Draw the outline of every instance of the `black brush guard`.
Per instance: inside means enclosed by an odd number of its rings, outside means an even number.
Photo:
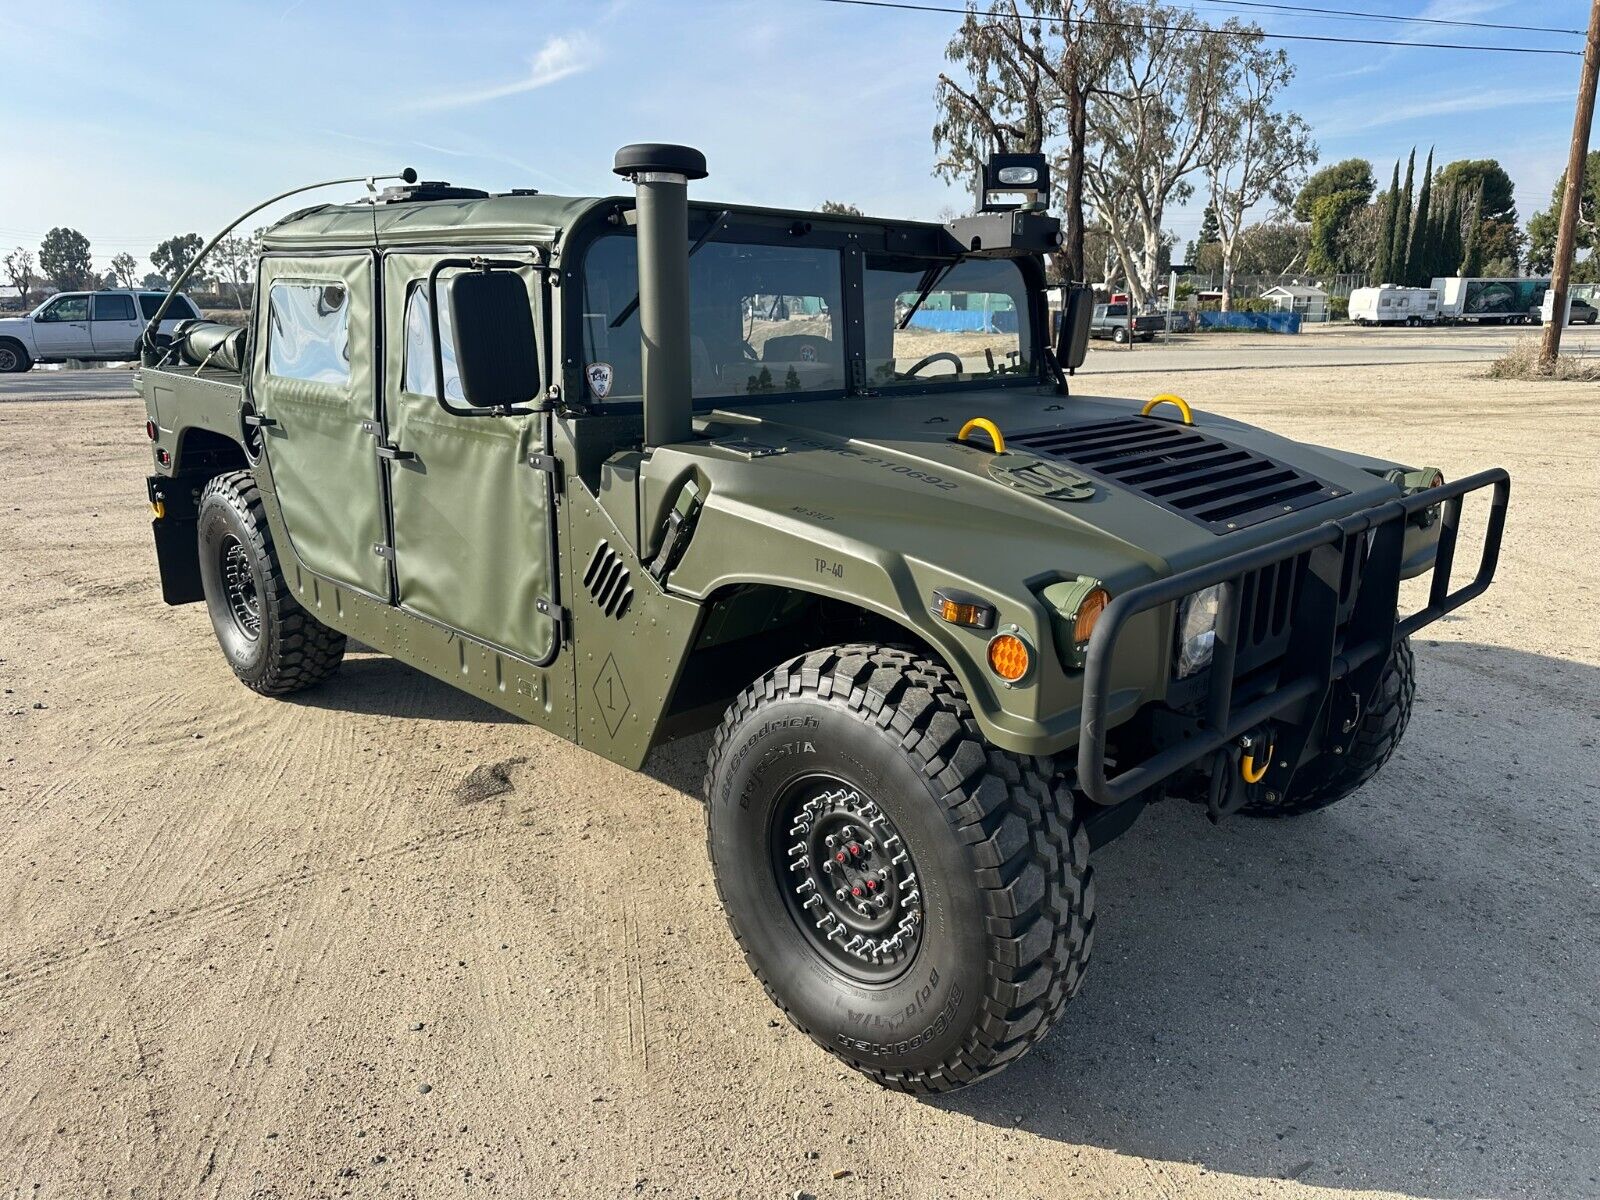
[[[1085,663],[1077,784],[1093,801],[1103,805],[1120,805],[1294,709],[1315,717],[1335,680],[1348,680],[1364,702],[1381,677],[1382,669],[1397,641],[1484,593],[1496,570],[1511,481],[1501,468],[1382,503],[1209,564],[1145,584],[1112,599],[1094,629]],[[1204,693],[1203,715],[1191,735],[1114,775],[1107,775],[1108,712],[1117,642],[1130,618],[1221,584],[1213,656]],[[1277,684],[1236,706],[1235,668],[1241,630],[1241,584],[1251,573],[1305,556]],[[1406,527],[1413,517],[1442,505],[1428,604],[1403,620],[1396,616]],[[1455,591],[1449,591],[1464,496],[1493,488],[1481,560],[1474,580]],[[1340,605],[1341,578],[1346,570],[1350,538],[1369,540],[1353,605]],[[1292,749],[1286,762],[1273,761],[1265,786],[1280,786],[1299,764]],[[1273,758],[1285,759],[1285,746]]]

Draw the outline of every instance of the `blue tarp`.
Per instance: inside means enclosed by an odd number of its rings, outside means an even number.
[[[1242,312],[1202,312],[1197,313],[1200,329],[1242,329],[1276,333],[1297,334],[1300,330],[1301,314],[1292,312],[1250,313]]]
[[[1016,331],[1017,320],[1015,311],[1005,310],[986,313],[980,310],[931,310],[923,309],[916,312],[911,320],[909,327],[947,333],[956,332],[1002,333]]]

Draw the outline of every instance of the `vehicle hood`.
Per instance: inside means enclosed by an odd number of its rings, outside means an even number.
[[[28,329],[30,324],[30,317],[6,317],[0,318],[0,333],[15,334],[25,333]]]
[[[996,559],[1011,559],[1023,579],[1056,570],[1130,584],[1139,579],[1199,565],[1397,495],[1399,490],[1380,475],[1395,464],[1300,443],[1239,422],[1196,411],[1193,423],[1207,434],[1302,469],[1345,494],[1235,532],[1220,534],[1131,490],[1094,477],[1092,495],[1071,501],[1029,494],[990,474],[995,457],[985,434],[974,434],[969,445],[953,440],[967,419],[980,416],[1013,433],[1127,417],[1140,409],[1135,400],[1061,395],[1039,387],[989,391],[756,405],[715,411],[699,423],[707,440],[696,444],[723,502],[764,510],[773,526],[806,520],[869,547],[892,548],[915,560],[966,568],[977,579],[995,579]]]

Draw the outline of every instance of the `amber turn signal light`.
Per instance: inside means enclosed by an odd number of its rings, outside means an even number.
[[[1028,644],[1015,634],[1003,633],[992,639],[988,646],[988,660],[991,670],[1001,679],[1009,683],[1015,683],[1027,675],[1031,665],[1031,656]]]
[[[932,613],[948,623],[976,629],[990,629],[996,622],[996,609],[978,597],[952,589],[941,588],[934,591],[931,606]]]
[[[1074,642],[1081,647],[1087,644],[1099,619],[1110,601],[1109,593],[1102,587],[1094,587],[1085,595],[1078,608],[1074,623]]]

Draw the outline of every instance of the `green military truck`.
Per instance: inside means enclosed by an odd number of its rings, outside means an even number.
[[[650,143],[616,154],[633,194],[579,199],[408,182],[359,202],[297,211],[266,233],[248,330],[191,322],[170,346],[148,345],[137,384],[147,406],[155,545],[166,602],[204,602],[231,669],[257,693],[283,695],[330,677],[352,637],[631,769],[666,738],[714,727],[705,785],[709,858],[736,939],[775,1003],[828,1051],[887,1086],[920,1093],[959,1087],[1008,1064],[1041,1038],[1081,983],[1096,927],[1091,852],[1160,798],[1267,817],[1306,813],[1344,797],[1377,772],[1404,732],[1415,689],[1408,635],[1485,590],[1494,572],[1510,481],[1496,469],[1445,484],[1439,472],[1310,446],[1162,398],[1154,404],[1082,394],[1069,379],[1084,354],[1093,296],[1075,289],[1051,337],[1044,261],[1060,242],[1043,159],[999,155],[984,168],[978,213],[943,225],[689,202],[687,184],[707,173],[698,151]],[[1473,579],[1451,590],[1463,498],[1487,496],[1485,548]],[[1401,580],[1433,571],[1421,611],[1398,613]],[[983,319],[913,320],[927,304]]]

